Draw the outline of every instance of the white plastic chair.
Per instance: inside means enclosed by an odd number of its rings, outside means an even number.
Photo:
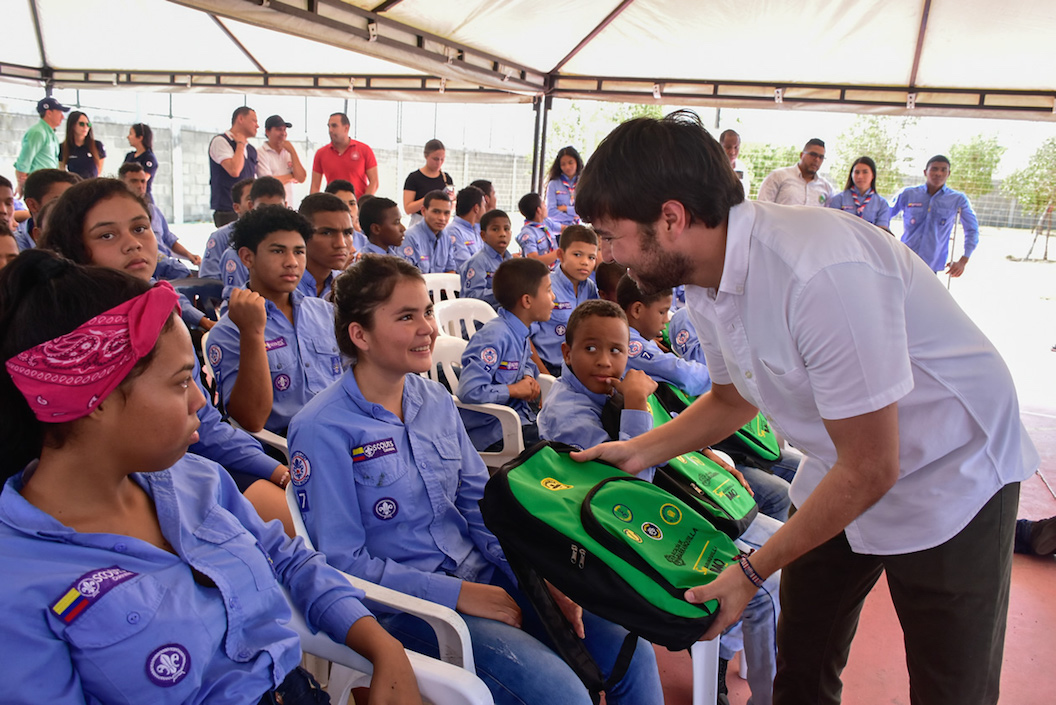
[[[461,289],[461,282],[460,275],[453,273],[442,272],[444,273],[431,273],[423,275],[426,283],[428,293],[432,301],[437,304],[444,300],[455,300]],[[441,296],[442,293],[446,294],[446,298]]]
[[[458,338],[471,338],[476,332],[476,322],[484,323],[498,316],[495,310],[488,304],[480,299],[468,298],[461,298],[452,300],[436,302],[434,306],[434,315],[441,333],[450,336]],[[465,329],[466,335],[462,336]]]
[[[438,705],[494,705],[494,701],[486,686],[472,671],[409,651],[407,655],[415,674],[421,694],[426,701]],[[347,703],[353,687],[367,687],[374,667],[369,661],[348,647],[332,640],[322,631],[313,634],[300,613],[291,602],[292,617],[287,626],[299,634],[302,652],[331,661],[335,672],[340,671],[356,675],[354,679],[338,684],[339,674],[333,672],[327,689],[333,703]]]
[[[470,403],[461,401],[456,395],[462,355],[468,342],[459,337],[439,336],[435,342],[433,353],[433,364],[427,375],[431,380],[444,383],[445,379],[457,407],[487,414],[498,419],[502,433],[503,448],[496,452],[477,451],[488,467],[497,468],[516,457],[524,450],[524,445],[519,414],[510,407],[501,404],[489,403]],[[443,379],[439,378],[442,371]]]
[[[441,662],[461,669],[482,687],[487,699],[474,698],[465,701],[457,699],[436,700],[422,687],[423,695],[436,704],[469,702],[474,703],[493,703],[491,695],[475,675],[475,665],[470,634],[464,620],[458,613],[448,607],[396,591],[347,574],[342,574],[352,585],[364,591],[366,600],[413,615],[427,622],[436,634]],[[330,658],[305,646],[302,640],[302,647],[305,651],[334,661],[327,689],[334,703],[346,703],[353,688],[367,686],[371,671]],[[285,494],[296,535],[303,539],[307,548],[315,550],[303,521],[297,487],[292,482],[287,485]],[[436,663],[433,659],[413,653],[408,655]],[[412,664],[418,674],[418,665],[413,657]]]
[[[549,374],[540,373],[537,378],[537,381],[540,386],[540,406],[544,403],[553,385],[556,381],[556,377]]]
[[[692,701],[693,705],[713,705],[717,699],[718,689],[717,680],[718,676],[719,638],[708,641],[698,641],[691,648],[693,683],[693,690]]]

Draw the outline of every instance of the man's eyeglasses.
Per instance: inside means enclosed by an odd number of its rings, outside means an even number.
[[[814,151],[809,151],[805,153],[809,156],[823,161],[825,159],[825,155],[823,153],[819,153]]]
[[[90,122],[84,121],[78,121],[78,126],[82,127],[86,127],[90,128],[92,126]]]

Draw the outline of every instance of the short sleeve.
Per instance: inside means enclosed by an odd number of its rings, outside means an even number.
[[[217,164],[222,164],[222,162],[234,156],[234,150],[223,135],[216,135],[210,143],[209,152],[210,159]]]

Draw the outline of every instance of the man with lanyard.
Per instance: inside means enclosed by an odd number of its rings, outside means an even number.
[[[978,221],[967,196],[945,185],[951,170],[948,158],[938,154],[928,161],[925,170],[926,184],[904,189],[898,196],[891,210],[891,217],[903,211],[904,232],[901,240],[922,258],[934,272],[947,271],[952,278],[961,276],[968,261],[978,243]],[[949,261],[949,241],[959,213],[964,226],[964,245],[963,256],[956,261]]]
[[[825,158],[825,143],[816,137],[807,142],[800,156],[800,161],[794,165],[773,170],[762,182],[757,197],[758,201],[777,203],[782,205],[825,206],[826,202],[833,194],[833,189],[830,183],[818,174]]]
[[[214,136],[209,146],[210,170],[211,207],[214,211],[213,216],[214,225],[219,228],[238,219],[231,202],[231,189],[236,182],[256,176],[258,160],[256,149],[247,141],[257,135],[258,123],[255,111],[246,106],[242,106],[233,111],[230,131]]]
[[[25,181],[29,174],[40,169],[56,169],[59,165],[59,142],[56,132],[69,108],[62,105],[54,98],[46,97],[38,102],[37,109],[40,119],[23,136],[20,153],[14,165],[16,170],[17,184],[16,196],[22,196]]]
[[[265,122],[266,141],[258,152],[258,161],[256,171],[256,177],[273,176],[283,183],[286,191],[286,202],[289,206],[294,203],[293,183],[304,183],[307,175],[294,146],[287,140],[287,128],[293,126],[278,115],[271,115]]]
[[[823,209],[794,209],[746,200],[724,153],[693,113],[679,112],[660,120],[642,118],[622,124],[602,142],[580,180],[577,209],[601,237],[603,258],[618,261],[649,292],[686,283],[686,300],[713,379],[712,389],[671,422],[630,441],[606,443],[572,456],[579,461],[600,458],[633,473],[724,438],[762,410],[774,428],[806,455],[790,488],[796,512],[758,551],[685,595],[691,603],[719,600],[718,618],[703,638],[713,638],[736,619],[764,579],[782,570],[775,704],[840,703],[842,673],[866,595],[884,572],[904,634],[912,702],[992,705],[998,702],[1019,484],[1036,470],[1040,459],[1022,424],[1013,379],[1000,354],[915,254],[872,224]]]

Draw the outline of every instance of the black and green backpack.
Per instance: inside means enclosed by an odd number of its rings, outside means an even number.
[[[715,618],[718,603],[692,604],[683,599],[686,589],[708,583],[737,558],[739,552],[731,540],[692,507],[653,484],[601,462],[578,463],[567,456],[575,447],[543,440],[500,469],[487,483],[480,505],[485,524],[498,539],[523,591],[539,612],[557,649],[593,693],[607,689],[599,670],[556,606],[543,581],[548,581],[584,609],[626,628],[630,634],[609,682],[618,682],[630,661],[637,636],[675,650],[690,648],[707,630]]]
[[[767,470],[780,458],[781,453],[778,440],[765,417],[760,412],[750,421],[729,437],[712,446],[715,450],[720,450],[728,454],[738,463]],[[663,407],[673,416],[685,410],[696,398],[685,394],[681,389],[661,381],[655,394]]]
[[[657,468],[652,482],[680,499],[708,518],[715,527],[732,538],[737,538],[747,529],[758,513],[758,507],[751,495],[732,474],[700,452],[689,452],[673,458]],[[621,396],[617,394],[609,398],[602,410],[602,425],[612,440],[618,440],[623,406]],[[672,416],[654,393],[647,399],[653,418],[654,428],[670,421]]]

